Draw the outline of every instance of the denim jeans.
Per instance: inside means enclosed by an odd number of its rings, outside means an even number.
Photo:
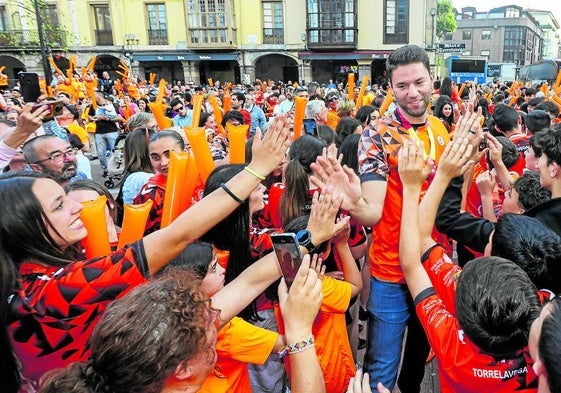
[[[99,134],[95,134],[96,148],[99,159],[101,168],[103,172],[107,172],[107,156],[106,154],[108,150],[111,151],[114,149],[116,139],[118,136],[118,132],[110,132],[112,133]]]
[[[371,289],[367,307],[369,315],[368,328],[368,344],[365,358],[364,371],[369,373],[372,391],[377,391],[376,385],[381,381],[388,389],[392,390],[395,384],[401,355],[403,336],[412,310],[412,302],[406,285],[383,282],[371,276],[370,281]]]

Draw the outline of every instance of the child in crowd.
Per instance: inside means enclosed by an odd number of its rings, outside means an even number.
[[[539,314],[540,298],[528,275],[519,267],[510,261],[497,257],[483,257],[471,261],[461,270],[449,260],[443,249],[432,240],[431,234],[438,203],[449,181],[453,178],[460,175],[473,163],[469,161],[473,149],[466,138],[460,138],[447,146],[442,156],[433,181],[420,205],[418,203],[422,184],[432,169],[432,165],[423,165],[422,153],[424,146],[411,143],[404,144],[399,154],[399,172],[404,188],[402,223],[400,237],[400,259],[408,286],[415,303],[417,313],[438,360],[439,373],[442,392],[489,392],[536,391],[536,377],[531,365],[527,347],[527,339],[531,323]]]

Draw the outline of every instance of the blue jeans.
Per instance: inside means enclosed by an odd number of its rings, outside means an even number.
[[[370,280],[371,290],[367,306],[369,314],[368,329],[368,344],[365,358],[364,371],[369,373],[372,391],[377,391],[376,386],[380,381],[391,391],[395,385],[401,355],[403,336],[412,310],[412,302],[406,285],[383,282],[371,276]]]
[[[110,132],[112,133],[98,134],[95,135],[96,148],[102,171],[105,172],[107,171],[107,150],[112,151],[114,148],[116,139],[118,136],[118,132]]]

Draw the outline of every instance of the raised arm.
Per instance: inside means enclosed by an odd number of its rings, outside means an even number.
[[[502,159],[502,145],[495,137],[488,133],[486,137],[487,139],[487,144],[489,151],[489,159],[493,165],[495,170],[497,179],[502,188],[506,191],[512,188],[512,184],[514,183],[514,179],[506,167]]]
[[[473,147],[467,138],[458,138],[448,144],[441,156],[435,176],[430,186],[419,207],[421,220],[419,226],[421,241],[421,250],[423,252],[434,243],[431,236],[440,201],[449,184],[452,179],[461,175],[474,164],[470,159],[472,153]]]
[[[283,319],[285,323],[286,339],[288,344],[302,343],[312,337],[312,326],[321,304],[322,296],[322,282],[315,267],[319,263],[315,255],[310,266],[310,258],[308,254],[304,258],[289,292],[283,280],[279,286],[279,300]],[[314,346],[310,346],[303,350],[295,352],[289,352],[291,373],[291,391],[295,393],[325,393],[325,386],[321,369]]]
[[[272,252],[251,265],[234,280],[212,297],[213,307],[220,310],[220,322],[221,326],[242,310],[271,284],[282,275],[275,253]],[[307,229],[310,231],[313,241],[319,244],[332,238],[348,221],[344,219],[335,224],[335,218],[341,203],[341,196],[333,197],[330,188],[322,191],[320,196],[314,196],[310,218]],[[302,252],[307,253],[306,249],[302,247]]]
[[[352,297],[356,296],[362,289],[362,277],[350,249],[348,242],[350,231],[350,224],[348,223],[343,229],[343,230],[334,236],[333,243],[341,262],[343,271],[343,276],[345,281],[351,284],[352,289],[351,294]]]
[[[494,211],[493,198],[493,193],[495,189],[496,185],[496,177],[494,173],[488,170],[479,174],[476,179],[476,185],[480,195],[481,200],[482,212],[482,217],[492,222],[496,222],[497,218]]]
[[[366,226],[373,226],[380,220],[383,208],[387,185],[386,181],[366,181],[361,184],[359,178],[354,171],[346,166],[341,166],[340,161],[334,155],[323,154],[310,166],[314,173],[310,178],[311,183],[321,188],[329,185],[333,187],[336,193],[344,194],[342,208],[348,211],[351,216],[360,224]]]
[[[431,169],[430,167],[424,165],[422,151],[424,151],[424,144],[420,142],[420,146],[409,142],[405,142],[400,149],[398,167],[400,176],[403,186],[403,198],[399,248],[400,261],[411,296],[415,299],[420,292],[432,286],[430,279],[423,267],[421,263],[421,235],[418,222],[419,212],[419,200],[421,191],[421,187]]]
[[[145,237],[143,241],[149,268],[151,273],[157,271],[178,254],[190,243],[197,239],[238,207],[240,203],[232,197],[221,187],[210,194],[184,212],[168,226]],[[242,171],[225,184],[228,189],[241,200],[245,200],[261,181],[254,173],[264,177],[274,170],[281,162],[290,143],[289,134],[289,128],[285,122],[286,117],[279,117],[271,126],[266,135],[262,137],[259,133],[256,134],[252,152],[252,160],[249,166],[253,171]]]

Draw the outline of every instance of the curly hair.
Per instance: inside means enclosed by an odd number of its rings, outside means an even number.
[[[161,392],[167,378],[173,374],[178,367],[186,366],[186,362],[200,354],[208,354],[210,365],[214,359],[214,349],[212,343],[216,335],[214,321],[216,314],[199,289],[200,280],[191,272],[180,269],[173,269],[157,279],[135,288],[122,298],[111,303],[93,331],[90,341],[92,351],[88,362],[75,364],[48,374],[47,378],[41,389],[42,393],[59,392],[112,392],[116,393],[135,392]]]

